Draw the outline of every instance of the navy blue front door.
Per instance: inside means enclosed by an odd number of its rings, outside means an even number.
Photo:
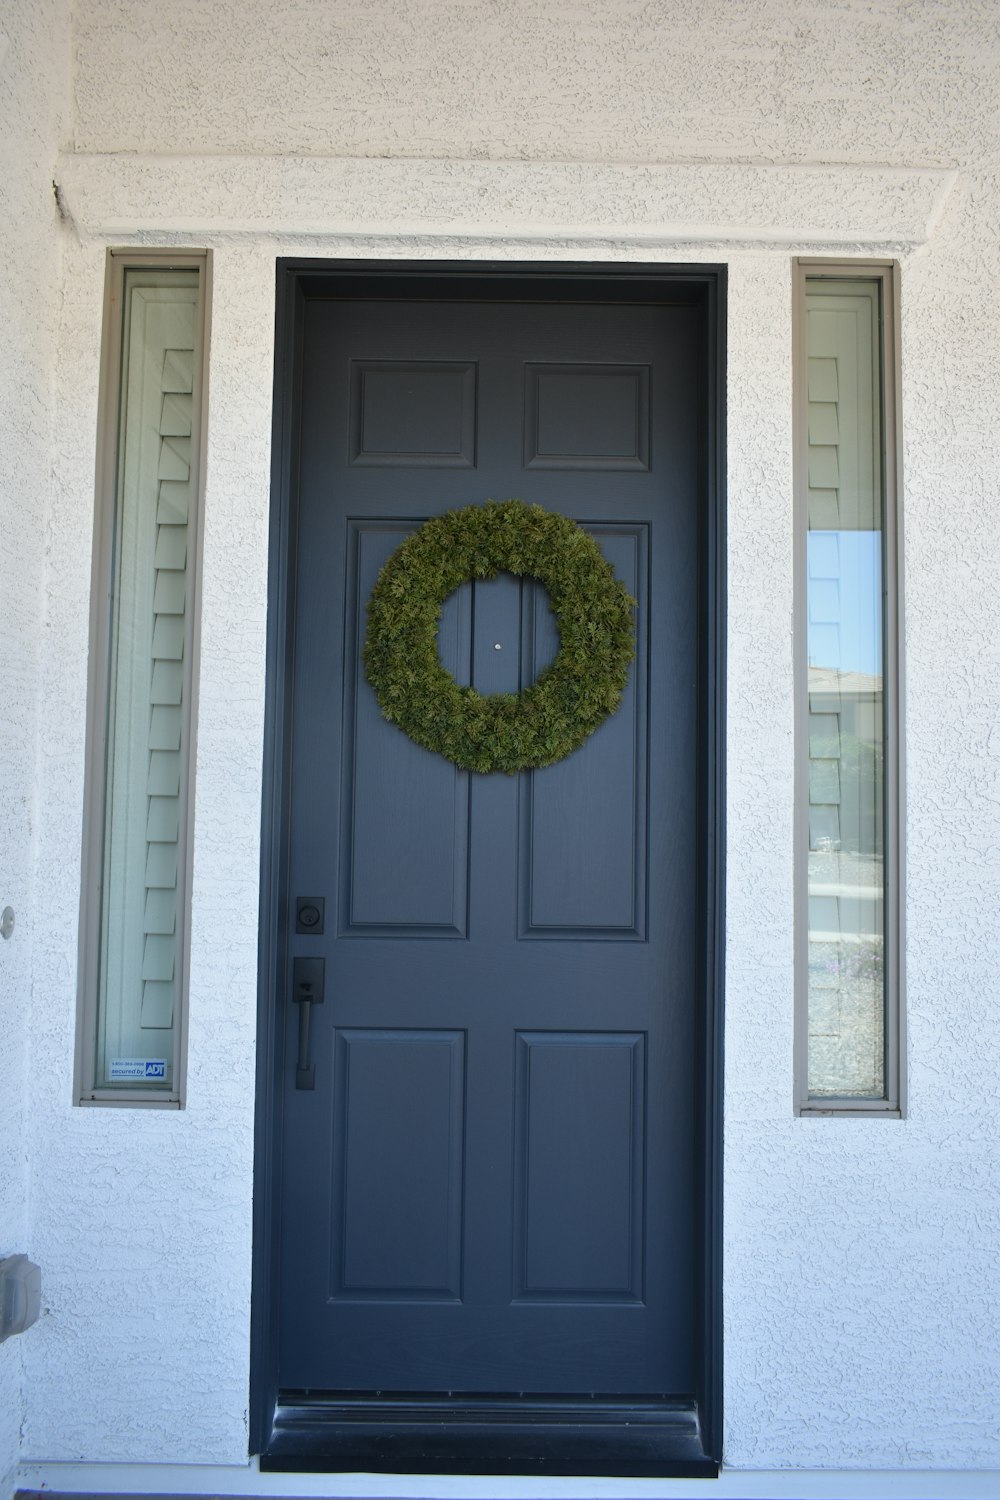
[[[697,1252],[702,1181],[696,1136],[698,995],[699,452],[698,309],[684,306],[330,300],[305,302],[302,339],[290,755],[287,972],[278,1172],[281,1210],[278,1385],[287,1390],[570,1394],[665,1397],[695,1390],[702,1273]],[[637,602],[637,658],[622,707],[569,759],[535,774],[473,776],[419,747],[382,719],[360,663],[367,600],[382,563],[423,519],[442,510],[512,495],[571,516],[592,532]],[[519,690],[550,660],[558,645],[543,589],[508,576],[459,590],[446,606],[440,634],[441,658],[455,677],[484,691]],[[301,1005],[295,1002],[295,958],[323,959],[323,1003],[308,1006],[314,1088],[295,1087]]]

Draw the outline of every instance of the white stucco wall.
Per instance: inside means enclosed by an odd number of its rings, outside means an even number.
[[[77,7],[74,145],[81,151],[197,152],[600,162],[699,160],[953,165],[988,143],[974,133],[989,124],[995,101],[996,12],[990,0],[820,0],[670,0],[652,7],[643,0],[487,0],[345,0],[270,7],[264,0],[178,0],[166,9],[153,0],[87,0]]]
[[[0,721],[0,909],[10,904],[17,917],[11,940],[0,942],[0,1256],[33,1251],[25,1129],[29,1015],[32,1007],[32,955],[38,925],[35,874],[40,747],[37,718],[39,666],[43,649],[45,540],[51,477],[50,453],[60,230],[52,186],[68,77],[67,7],[58,0],[29,0],[0,12],[0,135],[5,162],[0,177],[0,488],[0,660],[4,677]],[[16,1459],[23,1413],[22,1352],[33,1331],[0,1346],[0,1494],[5,1496]]]
[[[274,262],[277,253],[632,259],[712,258],[730,261],[729,915],[725,1169],[726,1461],[745,1466],[1000,1467],[1000,1347],[998,1049],[1000,666],[994,622],[1000,613],[1000,296],[998,292],[1000,11],[972,0],[673,0],[655,8],[628,0],[311,3],[76,0],[72,153],[58,164],[79,234],[65,245],[56,426],[40,668],[42,685],[35,995],[31,1026],[31,1244],[45,1271],[49,1315],[24,1348],[28,1396],[24,1458],[240,1463],[246,1455],[257,884]],[[94,441],[104,244],[138,236],[162,243],[171,226],[215,248],[194,886],[189,1106],[182,1114],[71,1108]],[[791,253],[845,247],[901,258],[906,510],[909,1117],[904,1122],[792,1118]],[[22,537],[26,568],[42,569],[35,524]],[[319,157],[371,157],[363,172]],[[437,159],[398,171],[382,157]]]

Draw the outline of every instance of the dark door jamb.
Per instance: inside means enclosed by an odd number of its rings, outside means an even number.
[[[620,1421],[589,1422],[586,1402],[563,1405],[558,1415],[566,1436],[552,1436],[552,1411],[528,1402],[513,1420],[509,1405],[490,1413],[488,1402],[463,1402],[449,1438],[436,1437],[447,1414],[438,1398],[402,1402],[394,1421],[383,1408],[374,1421],[362,1402],[344,1410],[331,1431],[332,1412],[311,1411],[307,1400],[289,1415],[302,1452],[262,1466],[327,1471],[580,1474],[648,1475],[715,1474],[721,1459],[722,1325],[722,1114],[725,822],[725,619],[726,595],[725,454],[726,267],[722,265],[277,260],[265,742],[263,772],[249,1451],[265,1455],[274,1438],[276,1400],[276,1263],[274,1223],[280,1006],[274,1003],[285,965],[281,916],[288,902],[283,855],[287,806],[287,735],[291,656],[289,583],[295,547],[293,498],[296,488],[297,362],[303,302],[310,296],[418,297],[475,295],[495,300],[694,302],[703,307],[704,475],[705,523],[699,613],[704,740],[699,881],[703,915],[700,988],[706,1000],[701,1047],[699,1118],[704,1172],[704,1216],[699,1228],[703,1277],[702,1368],[697,1400],[697,1448],[678,1409],[673,1440],[669,1412],[623,1401]]]

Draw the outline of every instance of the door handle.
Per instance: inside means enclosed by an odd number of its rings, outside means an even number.
[[[312,1007],[324,1001],[325,963],[324,958],[310,957],[298,957],[293,960],[292,999],[298,1006],[298,1053],[295,1085],[297,1090],[315,1090],[315,1066],[310,1060],[310,1032]]]

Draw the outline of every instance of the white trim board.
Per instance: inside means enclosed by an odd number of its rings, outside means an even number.
[[[177,234],[433,236],[481,239],[620,241],[633,244],[732,243],[808,248],[847,246],[894,254],[916,249],[931,238],[957,174],[940,169],[834,165],[616,164],[348,159],[319,157],[169,156],[62,153],[57,166],[61,199],[83,235]]]
[[[17,1472],[15,1493],[34,1496],[42,1491],[51,1500],[63,1495],[133,1497],[281,1497],[336,1500],[488,1500],[996,1500],[1000,1495],[1000,1471],[887,1470],[741,1470],[724,1468],[717,1479],[674,1479],[558,1478],[546,1479],[481,1476],[411,1476],[260,1473],[255,1461],[248,1466],[69,1463],[22,1463]]]

